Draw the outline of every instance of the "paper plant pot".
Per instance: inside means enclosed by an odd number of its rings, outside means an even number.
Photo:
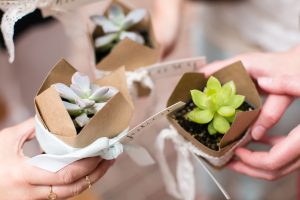
[[[89,122],[78,134],[70,116],[65,108],[57,91],[50,85],[57,83],[63,83],[67,85],[71,85],[71,77],[76,71],[71,65],[64,60],[60,60],[49,73],[43,83],[35,99],[36,113],[40,120],[49,131],[61,140],[72,147],[81,148],[87,146],[100,137],[114,137],[128,127],[133,114],[134,107],[126,85],[125,69],[122,67],[116,70],[109,75],[99,80],[95,80],[94,83],[103,86],[112,86],[118,89],[120,91],[109,100],[105,106],[93,116]]]
[[[258,116],[261,105],[260,98],[255,86],[241,62],[236,62],[214,73],[213,76],[215,77],[223,84],[229,81],[234,81],[237,90],[237,94],[244,95],[247,103],[251,105],[254,109],[250,111],[238,112],[228,132],[222,137],[218,150],[213,150],[201,143],[182,127],[179,124],[176,120],[169,115],[168,120],[185,139],[189,141],[204,154],[207,161],[214,166],[219,167],[223,166],[229,161],[233,154],[233,151],[236,147],[238,143],[247,138],[249,138],[247,130]],[[180,80],[168,100],[167,105],[171,105],[178,101],[189,102],[191,99],[190,90],[195,89],[203,91],[207,81],[207,78],[201,73],[185,73]]]
[[[109,54],[104,57],[96,63],[96,68],[100,70],[107,71],[112,71],[116,69],[121,66],[125,66],[126,71],[133,71],[141,67],[150,65],[158,62],[160,57],[160,53],[159,46],[155,38],[155,37],[150,17],[149,13],[143,21],[131,28],[133,30],[145,31],[148,36],[148,44],[142,45],[134,41],[129,39],[125,39],[121,41],[111,50]],[[105,10],[104,15],[108,16],[107,15],[107,11],[110,6],[114,3],[118,4],[122,7],[126,14],[133,9],[129,6],[119,1],[111,0],[110,3]],[[93,45],[96,37],[103,35],[102,27],[96,27],[93,32],[92,37],[92,41]]]

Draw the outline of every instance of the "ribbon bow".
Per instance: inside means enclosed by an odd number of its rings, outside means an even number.
[[[115,137],[110,139],[106,137],[103,137],[98,139],[86,147],[82,148],[75,148],[68,145],[63,142],[56,137],[47,130],[36,116],[36,136],[38,141],[42,148],[47,154],[38,155],[30,159],[28,162],[32,165],[51,172],[56,172],[70,164],[78,160],[89,157],[101,156],[103,159],[110,160],[116,158],[124,152],[128,154],[131,159],[141,166],[151,165],[155,163],[148,151],[144,148],[140,146],[136,145],[122,144],[121,139],[128,134],[128,128]]]

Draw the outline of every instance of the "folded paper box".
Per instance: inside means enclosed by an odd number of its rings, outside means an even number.
[[[70,116],[65,107],[59,94],[52,85],[58,83],[62,83],[67,85],[71,85],[71,77],[76,71],[73,67],[64,60],[60,60],[52,69],[43,83],[35,99],[36,112],[39,119],[47,130],[52,134],[65,143],[75,148],[81,148],[90,144],[99,138],[104,137],[112,138],[116,136],[127,128],[132,117],[134,109],[126,84],[125,69],[122,67],[116,70],[109,75],[99,80],[95,80],[94,83],[101,86],[111,86],[116,88],[119,92],[111,98],[103,108],[95,114],[79,133],[76,132],[76,129]]]
[[[137,70],[142,67],[148,66],[154,64],[158,62],[160,58],[160,49],[155,37],[151,21],[150,15],[148,13],[145,18],[137,24],[130,28],[129,31],[142,32],[146,44],[141,44],[130,39],[126,38],[120,41],[105,55],[99,55],[99,51],[96,47],[94,53],[95,51],[96,68],[101,71],[109,72],[114,70],[121,66],[125,66],[126,72],[133,72]],[[114,3],[118,5],[123,9],[125,16],[134,9],[125,3],[120,1],[112,0],[108,5],[103,14],[105,16],[109,15],[108,11]],[[105,35],[101,26],[96,26],[92,34],[91,40],[94,48],[94,44],[97,37]],[[138,91],[138,96],[145,96],[150,93],[150,89],[139,83],[135,83]]]
[[[97,64],[98,69],[107,71],[112,70],[124,65],[126,68],[126,70],[134,70],[138,67],[142,66],[146,66],[155,63],[159,60],[159,46],[155,38],[150,16],[148,16],[135,26],[131,28],[132,30],[145,31],[148,36],[147,40],[146,45],[142,45],[130,39],[125,39],[121,41],[113,48],[109,54],[100,60]],[[126,4],[119,1],[112,0],[108,6],[105,10],[104,15],[107,16],[108,14],[107,12],[111,5],[115,3],[121,6],[125,12],[125,14],[129,13],[133,8]],[[93,39],[93,42],[96,37],[103,35],[103,31],[100,27],[96,27],[92,35]]]
[[[169,122],[174,126],[178,133],[198,149],[206,160],[215,167],[222,167],[228,162],[233,155],[233,150],[239,145],[249,139],[249,133],[247,130],[258,116],[261,106],[260,98],[255,86],[241,62],[236,62],[212,74],[215,77],[223,84],[229,81],[234,81],[236,86],[237,94],[245,96],[245,101],[254,108],[248,111],[238,112],[229,130],[224,135],[219,143],[218,150],[211,149],[201,143],[188,132],[169,114],[168,117]],[[168,100],[167,105],[168,106],[180,101],[187,103],[191,101],[191,97],[190,90],[197,89],[203,91],[207,81],[206,77],[201,73],[185,73],[180,80]]]

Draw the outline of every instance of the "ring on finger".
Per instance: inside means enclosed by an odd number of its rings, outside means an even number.
[[[87,177],[86,175],[85,179],[88,185],[89,190],[92,186],[91,182],[88,175]]]
[[[54,186],[50,185],[50,191],[48,195],[48,200],[56,200],[57,198],[57,194],[53,192],[53,187]]]

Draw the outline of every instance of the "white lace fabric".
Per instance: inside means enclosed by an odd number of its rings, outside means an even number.
[[[4,16],[3,14],[1,25],[1,29],[6,47],[8,51],[9,58],[9,62],[12,63],[15,58],[15,48],[13,39],[14,31],[14,27],[16,22],[25,16],[31,13],[37,9],[42,9],[43,13],[47,13],[47,15],[54,16],[60,20],[64,16],[60,16],[61,13],[66,13],[71,10],[68,9],[74,9],[79,6],[96,1],[94,0],[36,0],[13,0],[15,1],[9,0],[0,0],[0,9],[4,11]]]

